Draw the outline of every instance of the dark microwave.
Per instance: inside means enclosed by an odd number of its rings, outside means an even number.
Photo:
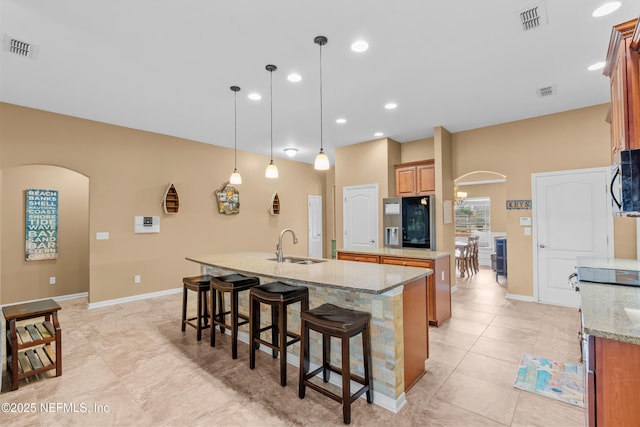
[[[612,180],[610,185],[610,189],[614,213],[619,216],[640,216],[640,149],[630,149],[620,151],[620,164],[612,167]]]

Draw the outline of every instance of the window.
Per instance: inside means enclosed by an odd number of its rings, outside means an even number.
[[[491,231],[490,197],[475,197],[473,198],[467,198],[458,200],[455,209],[455,217],[456,231],[461,232],[486,231]]]

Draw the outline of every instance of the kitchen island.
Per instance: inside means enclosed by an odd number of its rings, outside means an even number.
[[[451,317],[451,292],[450,253],[426,249],[406,248],[385,248],[361,248],[357,250],[338,249],[337,254],[338,259],[351,261],[410,266],[432,269],[435,273],[428,277],[428,289],[429,299],[428,303],[429,323],[434,326],[438,326]]]
[[[640,397],[638,393],[640,385],[640,287],[610,284],[611,282],[626,281],[630,283],[640,283],[640,261],[633,259],[617,259],[579,258],[579,267],[584,267],[598,269],[600,283],[581,281],[579,285],[581,304],[581,313],[584,368],[586,376],[585,387],[585,404],[588,426],[637,426]]]
[[[346,308],[371,312],[371,333],[374,403],[397,413],[406,403],[405,392],[424,375],[424,363],[428,356],[427,277],[433,273],[430,269],[323,259],[311,264],[277,263],[272,253],[260,252],[238,252],[234,253],[220,253],[186,257],[186,259],[200,264],[202,273],[216,276],[232,273],[238,273],[259,277],[262,283],[277,281],[309,288],[310,307],[315,307],[327,302]],[[355,337],[352,349],[352,372],[363,376],[361,347],[357,341],[362,337]],[[320,365],[321,357],[321,342],[319,337],[311,337],[312,364]],[[289,308],[289,327],[293,330],[300,330],[299,307]],[[289,347],[287,358],[289,363],[299,366],[299,343]],[[248,295],[241,295],[240,309],[248,314]],[[332,360],[337,361],[340,357],[337,346],[333,346]],[[240,339],[248,343],[247,334],[240,333]]]

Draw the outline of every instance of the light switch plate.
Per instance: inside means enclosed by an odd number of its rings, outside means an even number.
[[[97,232],[96,235],[96,240],[108,240],[109,238],[109,232]]]

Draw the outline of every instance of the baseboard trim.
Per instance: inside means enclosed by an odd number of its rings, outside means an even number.
[[[508,293],[504,296],[508,299],[529,302],[536,302],[532,296],[525,296],[516,294],[512,294]]]
[[[60,301],[88,297],[88,292],[83,292],[79,293],[71,294],[66,295],[40,298],[32,300],[18,302],[0,305],[0,307],[9,306],[20,304],[33,302],[40,301],[48,299],[52,299],[55,301]]]
[[[183,288],[182,287],[178,288],[170,289],[167,290],[149,293],[135,295],[127,297],[108,300],[88,304],[88,308],[91,309],[105,307],[118,304],[142,300],[156,297],[169,295],[177,293],[182,292]]]

